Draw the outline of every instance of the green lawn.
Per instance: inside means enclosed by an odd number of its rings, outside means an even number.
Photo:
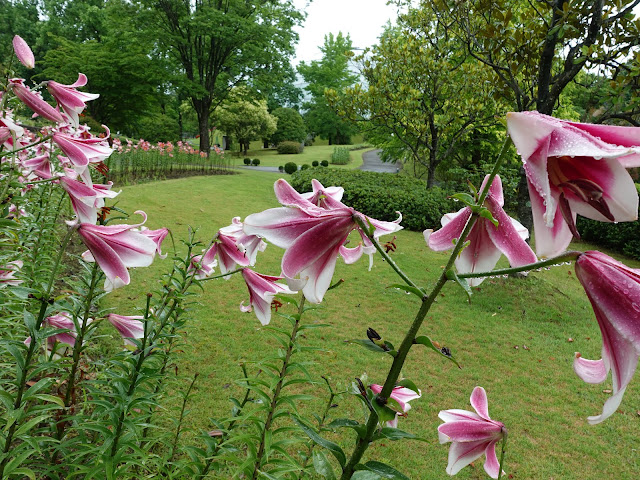
[[[331,161],[331,155],[334,150],[335,146],[323,145],[306,146],[301,154],[278,154],[277,150],[256,148],[255,150],[250,150],[246,158],[256,158],[260,159],[260,166],[267,166],[274,167],[283,166],[288,162],[294,162],[298,165],[306,164],[311,165],[314,160],[320,162],[323,160]],[[334,165],[330,164],[330,168],[339,168],[354,169],[362,166],[362,153],[372,149],[371,148],[351,151],[351,161],[346,165]],[[233,159],[231,164],[237,166],[244,166],[243,160],[245,156],[241,154],[226,152],[225,155]],[[252,147],[259,147],[259,145],[252,145]]]
[[[448,445],[437,444],[438,411],[452,408],[471,409],[468,396],[477,384],[487,389],[491,417],[504,422],[510,432],[505,470],[513,479],[640,479],[637,432],[640,425],[640,378],[633,379],[619,411],[602,425],[588,426],[586,416],[599,414],[611,384],[586,385],[573,372],[572,363],[576,350],[588,358],[600,358],[601,340],[593,312],[571,266],[564,265],[520,279],[488,279],[476,290],[469,305],[462,290],[453,285],[446,286],[420,331],[450,348],[462,365],[462,370],[423,348],[413,349],[403,373],[422,389],[422,399],[413,402],[408,418],[400,420],[400,428],[426,438],[427,442],[376,442],[365,457],[390,463],[414,479],[446,479]],[[309,331],[303,342],[326,349],[316,356],[312,374],[328,376],[333,384],[343,388],[357,376],[367,373],[370,383],[383,383],[391,357],[376,355],[343,341],[363,337],[370,326],[397,345],[418,308],[417,298],[386,287],[399,281],[377,254],[371,272],[366,258],[350,266],[339,260],[334,279],[343,278],[346,283],[327,294],[321,309],[309,313],[305,321],[331,324],[330,328]],[[231,408],[227,397],[242,394],[233,383],[239,376],[238,362],[261,359],[275,344],[252,314],[239,312],[239,304],[249,296],[240,276],[227,280],[208,281],[193,310],[184,333],[185,346],[178,365],[181,375],[200,374],[187,423],[193,428],[207,430],[213,428],[209,418],[226,416]],[[118,198],[120,207],[130,210],[144,209],[149,216],[149,228],[169,227],[176,239],[185,237],[189,225],[199,227],[198,235],[205,243],[235,216],[244,217],[250,213],[277,206],[271,185],[281,175],[247,170],[237,175],[186,178],[126,187]],[[429,251],[420,232],[400,231],[394,259],[417,283],[429,287],[439,274],[447,255]],[[171,268],[168,260],[157,260],[151,268],[134,270],[131,284],[106,297],[117,313],[127,315],[143,303],[143,293],[154,289],[158,274]],[[271,245],[258,259],[257,272],[278,274],[282,250]],[[344,396],[332,413],[334,418],[360,415],[360,402]],[[487,479],[480,460],[458,474],[461,479]],[[308,415],[325,400],[323,389],[317,389],[318,400],[302,407]],[[265,151],[260,163],[278,165],[281,157]],[[333,437],[349,452],[352,436]],[[271,323],[287,328],[284,320],[277,317]],[[321,146],[304,151],[320,155]],[[583,250],[592,246],[581,244],[574,247]]]

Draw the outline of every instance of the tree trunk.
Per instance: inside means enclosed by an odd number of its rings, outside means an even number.
[[[205,100],[207,99],[192,99],[193,105],[197,115],[200,140],[199,138],[199,146],[200,152],[205,152],[208,158],[210,153],[209,134],[209,125],[210,103]]]

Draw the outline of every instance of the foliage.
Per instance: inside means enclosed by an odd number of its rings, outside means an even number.
[[[317,160],[313,160],[311,165],[313,166],[311,167],[315,167],[319,166],[319,162]]]
[[[388,27],[380,39],[380,43],[357,58],[365,81],[352,87],[328,90],[327,94],[330,103],[338,112],[357,124],[375,146],[383,150],[382,159],[401,160],[405,165],[405,170],[420,178],[425,176],[428,188],[434,184],[436,169],[442,164],[443,170],[454,166],[456,160],[467,163],[474,158],[474,151],[468,156],[462,151],[471,149],[470,137],[481,133],[494,123],[493,117],[496,112],[496,105],[491,95],[493,86],[484,79],[483,68],[465,54],[464,48],[447,22],[442,21],[427,8],[410,8],[406,13],[399,16],[397,25]]]
[[[268,137],[276,131],[277,123],[277,118],[268,113],[266,101],[248,99],[249,92],[244,89],[237,89],[230,94],[228,99],[215,111],[213,118],[218,128],[235,138],[239,144],[240,148],[246,156],[251,141],[263,137]]]
[[[270,113],[277,118],[277,130],[269,138],[269,142],[275,145],[277,145],[284,141],[292,141],[300,143],[304,141],[307,135],[307,131],[302,116],[295,110],[291,108],[277,108]]]
[[[297,142],[285,141],[278,144],[277,149],[278,154],[297,154],[302,153],[302,147],[301,143]]]
[[[243,161],[245,165],[250,165],[251,163],[251,159],[245,157]]]
[[[329,166],[329,162],[326,160],[322,160],[320,163],[321,166],[323,167],[327,167]]]
[[[287,162],[284,166],[284,172],[286,172],[288,174],[292,174],[297,171],[298,171],[298,167],[296,163],[294,162]]]
[[[308,164],[302,164],[300,167],[301,170],[305,170],[310,168],[312,167]]]
[[[441,188],[433,187],[427,190],[424,181],[406,176],[360,171],[349,171],[320,168],[314,168],[294,173],[291,178],[291,185],[299,192],[311,191],[311,181],[314,177],[324,185],[342,186],[345,190],[342,201],[363,213],[377,219],[389,221],[397,220],[397,212],[401,212],[403,217],[401,225],[410,230],[422,231],[428,228],[437,228],[443,215],[454,210],[455,204]]]
[[[251,163],[253,166],[257,166],[260,165],[260,159],[255,158],[255,159],[252,160]]]
[[[339,165],[345,165],[349,163],[351,159],[350,154],[350,148],[344,147],[336,147],[333,152],[331,156],[331,163]]]
[[[232,88],[252,77],[277,75],[289,66],[289,57],[293,52],[293,45],[298,36],[292,28],[301,22],[302,16],[290,2],[277,3],[267,0],[248,2],[241,0],[232,0],[224,2],[192,2],[185,0],[141,0],[144,10],[141,18],[147,21],[148,28],[155,33],[161,51],[175,60],[179,67],[176,82],[179,89],[190,99],[198,118],[201,151],[209,151],[209,116],[227,96]]]
[[[309,131],[315,136],[328,139],[330,145],[337,144],[348,144],[355,131],[353,126],[344,120],[331,109],[324,95],[325,89],[341,89],[351,85],[356,81],[356,77],[349,68],[349,59],[352,54],[352,42],[348,35],[344,37],[341,32],[336,36],[331,34],[325,36],[324,44],[320,49],[323,54],[322,60],[309,63],[301,62],[297,69],[307,84],[305,89],[311,97],[311,101],[304,103],[305,118]]]

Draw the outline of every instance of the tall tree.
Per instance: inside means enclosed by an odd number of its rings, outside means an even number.
[[[173,56],[179,66],[182,79],[180,86],[190,98],[198,118],[201,151],[209,152],[209,118],[211,113],[226,97],[232,88],[257,74],[277,71],[287,65],[298,37],[292,28],[303,20],[303,16],[291,3],[271,0],[259,0],[251,2],[239,0],[142,0],[149,14],[149,19],[157,33],[159,47]]]
[[[402,160],[416,177],[426,176],[428,189],[434,184],[436,169],[441,165],[451,165],[456,152],[472,133],[477,137],[485,124],[492,124],[495,111],[491,85],[483,80],[483,69],[474,61],[469,61],[462,45],[436,15],[425,9],[410,9],[398,18],[397,25],[386,29],[378,44],[358,58],[365,83],[345,89],[342,93],[332,90],[327,93],[331,101],[341,114],[360,124],[361,130],[373,144],[382,149],[384,157]]]
[[[570,2],[563,0],[529,1],[515,0],[465,0],[453,3],[447,0],[421,0],[420,5],[448,17],[452,15],[456,18],[456,29],[466,44],[469,54],[493,70],[496,85],[515,110],[521,111],[535,108],[541,113],[552,114],[558,106],[561,94],[583,69],[602,65],[609,66],[622,63],[640,43],[640,25],[633,12],[640,0],[621,0],[614,2],[599,0],[577,0]],[[519,188],[518,215],[525,226],[531,227],[532,223],[525,176],[522,171]]]
[[[325,95],[326,89],[340,90],[354,84],[358,77],[349,67],[349,60],[352,55],[353,46],[348,34],[345,38],[340,31],[336,37],[331,33],[325,36],[324,44],[320,49],[323,54],[322,59],[308,64],[301,62],[297,69],[307,84],[305,89],[309,94],[311,99],[302,106],[306,111],[305,118],[310,131],[314,134],[328,139],[330,144],[345,144],[350,142],[350,138],[354,131],[352,124],[339,117],[329,105]]]

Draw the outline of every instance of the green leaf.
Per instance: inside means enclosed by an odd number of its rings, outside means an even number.
[[[492,222],[495,227],[499,227],[499,221],[494,218],[492,214],[488,209],[483,207],[480,211],[479,213],[480,217],[485,218]]]
[[[351,478],[353,479],[351,480],[379,480],[384,477],[382,477],[374,472],[369,470],[360,470],[355,472]]]
[[[330,463],[327,458],[323,452],[316,449],[313,452],[313,465],[316,472],[323,477],[329,480],[335,480],[336,478],[334,471]]]
[[[405,439],[411,440],[415,440],[427,442],[427,440],[421,437],[415,435],[408,432],[403,431],[396,428],[389,427],[385,427],[381,429],[379,434],[380,436],[388,439],[394,441]]]
[[[414,343],[424,345],[432,349],[442,356],[446,358],[456,364],[460,368],[461,368],[459,364],[452,355],[448,355],[444,353],[441,349],[437,347],[429,337],[422,335],[424,336],[419,336],[415,338]]]
[[[426,292],[422,289],[402,284],[394,284],[389,287],[390,288],[396,288],[415,295],[422,299],[426,296]]]
[[[19,224],[12,220],[4,218],[0,218],[0,228],[18,228]]]
[[[417,394],[420,395],[421,393],[417,386],[416,387],[415,383],[408,379],[403,380],[396,383],[397,386],[401,386],[409,389],[413,391]]]
[[[309,426],[305,424],[302,420],[294,416],[293,419],[309,437],[312,440],[317,444],[330,451],[340,464],[343,468],[346,463],[346,457],[343,451],[340,446],[322,437]]]
[[[27,327],[27,328],[30,333],[34,332],[36,325],[36,319],[34,315],[32,313],[25,309],[23,313],[24,322]]]
[[[378,353],[386,353],[385,350],[368,339],[351,339],[353,340],[349,340],[345,341],[348,343],[352,343],[360,345],[371,351]]]
[[[374,461],[370,461],[364,464],[364,466],[367,470],[374,472],[380,476],[381,478],[395,480],[409,480],[409,478],[394,468],[390,466],[380,462]]]
[[[467,295],[469,303],[471,300],[472,291],[466,279],[458,277],[456,273],[453,269],[449,269],[446,273],[447,278],[454,281],[460,285],[463,289]]]
[[[452,199],[457,200],[463,203],[468,206],[473,206],[475,205],[475,201],[474,197],[466,193],[457,193],[451,196]]]

